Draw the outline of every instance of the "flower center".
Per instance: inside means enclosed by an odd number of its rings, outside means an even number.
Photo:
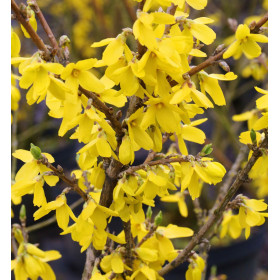
[[[73,69],[72,73],[72,77],[73,75],[75,78],[79,78],[78,77],[80,73],[80,70],[76,69]]]

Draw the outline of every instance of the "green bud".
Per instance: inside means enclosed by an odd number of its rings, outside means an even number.
[[[21,220],[25,220],[26,218],[26,208],[24,204],[22,204],[20,210],[20,215],[19,213],[20,219]]]
[[[257,144],[256,135],[256,133],[254,129],[251,129],[250,134],[251,139],[253,144]]]
[[[151,206],[149,206],[146,212],[146,217],[149,219],[151,219],[152,215],[152,210]]]
[[[205,156],[211,154],[213,150],[212,145],[212,143],[205,145],[200,153],[201,156]]]
[[[80,155],[81,154],[76,154],[76,157],[75,158],[77,163],[78,163]]]
[[[31,153],[34,158],[34,159],[38,160],[42,158],[41,151],[41,149],[33,144],[31,142],[30,147],[31,147],[30,150]]]
[[[162,223],[163,216],[162,215],[162,211],[159,211],[159,212],[155,218],[154,221],[155,225],[158,226]]]

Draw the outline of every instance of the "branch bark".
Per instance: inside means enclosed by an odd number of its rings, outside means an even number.
[[[193,159],[194,157],[189,155],[187,156],[178,157],[172,158],[166,158],[158,160],[152,161],[147,162],[136,166],[132,166],[125,170],[120,173],[119,174],[119,178],[120,178],[125,174],[131,175],[132,174],[136,171],[141,169],[145,169],[149,166],[162,165],[167,165],[171,163],[178,162],[190,162],[192,157]]]
[[[36,0],[32,0],[32,3],[30,3],[30,7],[32,8],[39,20],[42,26],[48,37],[53,48],[53,55],[57,54],[60,60],[61,58],[62,60],[62,54],[59,47],[55,37],[44,16],[38,5]]]
[[[64,169],[60,170],[54,166],[50,163],[48,161],[46,157],[42,157],[44,158],[38,161],[43,164],[52,170],[55,174],[57,176],[67,184],[86,201],[87,201],[87,196],[79,187],[75,180],[73,180],[67,177],[66,176],[63,171],[63,170]]]

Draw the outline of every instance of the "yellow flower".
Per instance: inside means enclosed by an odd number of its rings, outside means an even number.
[[[175,194],[162,197],[161,200],[161,201],[168,202],[177,202],[178,204],[179,209],[180,213],[183,217],[187,217],[188,215],[188,210],[187,205],[185,199],[185,194],[181,192],[176,192]]]
[[[19,68],[19,71],[22,75],[19,82],[19,86],[24,89],[27,89],[33,84],[32,88],[28,91],[33,90],[33,99],[38,100],[36,99],[40,98],[40,100],[44,99],[46,95],[48,87],[49,87],[51,80],[49,73],[50,72],[54,74],[61,74],[64,68],[61,64],[57,63],[48,63],[38,62],[34,62],[23,68],[24,69]]]
[[[189,83],[184,82],[182,86],[178,85],[174,87],[173,86],[174,94],[170,95],[172,96],[170,102],[172,104],[178,104],[182,102],[183,101],[190,102],[193,100],[196,105],[200,107],[208,108],[212,108],[214,107],[212,103],[205,94],[197,90],[195,85],[193,82],[189,81]]]
[[[251,130],[254,126],[254,125],[258,119],[258,112],[260,112],[256,109],[254,109],[249,111],[238,115],[235,115],[232,117],[233,121],[247,121],[248,129]]]
[[[210,28],[205,24],[208,24],[213,23],[213,20],[209,18],[205,17],[200,17],[202,18],[197,18],[193,20],[189,19],[186,19],[186,21],[185,25],[187,30],[189,30],[193,36],[205,44],[208,45],[212,44],[213,42],[216,38],[216,33]]]
[[[208,74],[204,71],[198,72],[198,76],[202,93],[203,93],[207,92],[211,97],[213,99],[214,103],[220,106],[226,105],[226,102],[222,91],[219,85],[218,80],[229,81],[235,80],[237,77],[233,72],[226,73],[225,75],[219,74]]]
[[[202,187],[199,183],[199,179],[206,183],[211,184],[216,184],[221,181],[226,172],[226,171],[222,164],[217,162],[213,162],[209,161],[209,158],[202,158],[200,163],[196,161],[183,163],[181,164],[182,170],[181,192],[188,188],[190,195],[193,200],[200,196],[201,188]]]
[[[91,47],[95,48],[100,47],[107,45],[107,46],[102,55],[102,60],[105,64],[106,65],[111,65],[117,62],[119,58],[123,55],[124,50],[126,41],[126,36],[125,37],[123,33],[119,35],[115,38],[107,38],[98,42],[92,44]]]
[[[18,108],[18,103],[21,98],[20,92],[16,86],[16,81],[17,77],[13,74],[11,76],[11,110],[16,111]]]
[[[185,276],[186,280],[201,280],[202,273],[204,269],[205,265],[204,261],[201,257],[196,254],[195,255],[191,257],[189,267],[188,265],[188,269],[186,272]]]
[[[79,85],[85,89],[91,91],[98,93],[101,93],[105,88],[104,84],[93,74],[89,71],[96,63],[97,59],[90,58],[92,59],[87,59],[79,61],[75,64],[76,63],[69,63],[61,74],[61,78],[66,81],[65,82],[66,86],[70,89],[75,93],[77,93]]]
[[[236,239],[240,236],[242,232],[242,228],[240,224],[238,215],[233,215],[232,210],[229,210],[223,214],[223,220],[221,224],[220,238],[224,238],[225,237],[227,233],[234,239]]]
[[[247,66],[243,68],[242,72],[242,76],[245,78],[249,78],[251,76],[257,81],[261,81],[265,79],[268,71],[267,68],[267,60],[266,58],[264,62],[266,66],[264,66],[264,64],[254,60],[250,60],[250,62]]]
[[[239,221],[242,228],[245,228],[245,236],[247,240],[250,235],[250,228],[254,226],[258,226],[262,225],[265,221],[265,217],[267,217],[269,213],[260,212],[267,210],[267,205],[264,201],[263,199],[259,200],[253,199],[249,199],[243,196],[243,200],[244,204],[239,209]]]
[[[113,252],[113,253],[102,258],[100,265],[102,269],[105,273],[112,271],[115,273],[123,273],[125,266],[125,265],[119,252]]]
[[[144,109],[140,108],[127,119],[126,122],[127,123],[129,136],[133,145],[133,149],[135,150],[139,150],[141,148],[145,148],[143,149],[149,150],[153,148],[153,142],[152,140],[146,131],[140,126],[142,118],[143,118],[143,110]]]
[[[207,117],[203,119],[199,119],[194,121],[189,124],[182,125],[182,128],[180,133],[176,134],[177,135],[178,143],[180,151],[183,155],[188,155],[188,152],[187,147],[184,140],[197,143],[202,144],[205,142],[206,137],[204,132],[200,129],[195,126],[197,126],[207,121]],[[173,136],[169,138],[173,140]]]
[[[267,43],[269,39],[265,36],[260,34],[250,34],[250,30],[248,26],[245,24],[240,24],[237,29],[235,35],[236,39],[228,48],[223,55],[224,59],[228,58],[232,56],[236,59],[240,58],[243,52],[248,59],[251,59],[257,57],[261,54],[261,47],[255,42]]]
[[[67,228],[69,221],[69,216],[75,221],[77,220],[71,209],[67,204],[67,202],[65,194],[62,194],[57,197],[55,201],[52,201],[43,205],[43,206],[34,213],[34,220],[37,220],[48,214],[50,212],[54,210],[56,210],[56,216],[57,222],[59,227],[64,230]]]
[[[170,103],[171,95],[161,98],[156,98],[150,97],[146,104],[148,105],[147,110],[144,114],[143,119],[141,125],[145,128],[151,125],[159,125],[162,131],[170,133],[174,132],[179,133],[181,130],[180,123],[181,117],[180,119],[180,114],[184,114],[182,110],[176,106]]]
[[[207,0],[186,0],[186,1],[191,7],[195,9],[200,10],[205,8],[207,4]],[[177,2],[181,2],[181,3],[185,1],[180,0],[176,0],[178,1],[175,0],[175,3]]]
[[[15,181],[29,181],[34,179],[39,173],[42,174],[47,171],[51,171],[51,170],[42,164],[35,160],[30,151],[20,149],[16,151],[12,154],[15,158],[19,159],[25,163],[16,174]],[[57,182],[59,177],[55,176],[47,175],[43,175],[44,180],[51,186],[54,186]],[[42,153],[48,160],[49,163],[53,163],[54,159],[50,154],[46,153]]]
[[[21,47],[21,43],[19,38],[17,34],[13,30],[13,28],[11,28],[11,57],[18,57],[19,55],[19,54]]]
[[[12,260],[11,266],[14,271],[15,277],[16,280],[26,280],[27,278],[34,279],[38,279],[39,276],[44,280],[55,280],[56,278],[54,272],[50,266],[47,262],[61,258],[60,252],[53,250],[47,251],[43,251],[38,248],[32,244],[26,243],[21,242],[18,249],[18,254],[16,259]]]

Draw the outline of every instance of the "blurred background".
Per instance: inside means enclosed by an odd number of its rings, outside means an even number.
[[[79,1],[71,0],[37,0],[38,3],[57,39],[64,34],[70,38],[70,61],[75,62],[79,60],[94,57],[101,58],[102,47],[96,49],[89,47],[93,43],[108,37],[115,37],[121,32],[122,28],[131,27],[136,18],[135,12],[138,3],[131,0],[83,0]],[[207,142],[212,143],[214,148],[213,157],[220,162],[229,170],[240,148],[238,140],[239,133],[247,129],[247,122],[232,122],[232,116],[254,108],[256,100],[259,96],[254,89],[254,85],[267,90],[267,46],[262,45],[263,53],[258,59],[248,60],[244,57],[236,61],[232,58],[227,61],[232,71],[238,75],[238,80],[220,83],[227,102],[227,106],[207,110],[205,116],[209,120],[200,127],[207,135]],[[68,140],[73,131],[67,133],[62,139],[57,133],[61,120],[50,118],[48,114],[48,109],[43,102],[30,106],[26,104],[25,91],[21,90],[21,98],[18,111],[13,113],[12,138],[15,144],[12,148],[29,149],[31,142],[38,146],[45,152],[52,154],[57,164],[61,165],[67,174],[78,168],[75,158],[75,153],[83,146],[76,140]],[[255,229],[247,241],[242,237],[236,240],[224,239],[221,243],[217,240],[213,242],[208,261],[208,271],[215,265],[219,274],[226,274],[229,280],[256,280],[267,279],[267,224]],[[40,243],[40,248],[44,250],[57,250],[61,252],[62,258],[51,263],[58,280],[77,280],[81,278],[86,253],[80,254],[80,246],[71,240],[70,235],[60,236],[61,231],[53,221],[53,212],[37,222],[45,221],[44,227],[37,229],[33,220],[33,213],[37,210],[32,203],[32,196],[24,196],[23,201],[27,209],[27,225],[30,230],[30,243]],[[239,24],[244,22],[248,24],[264,15],[267,9],[267,1],[259,0],[236,0],[232,1],[214,0],[209,0],[207,8],[201,11],[190,9],[190,19],[206,16],[216,20],[210,26],[217,33],[217,40],[210,46],[205,46],[201,49],[210,56],[217,46],[223,43],[228,44],[233,40],[234,28]],[[165,211],[164,224],[172,223],[197,229],[196,217],[192,209],[192,203],[187,200],[190,215],[186,218],[181,217],[177,208],[177,204],[159,202],[157,206]],[[12,20],[13,29],[21,39],[21,57],[32,55],[36,50],[31,40],[25,38],[18,24]],[[261,186],[256,182],[243,185],[240,192],[250,197],[266,198],[267,192],[260,190]],[[201,199],[201,207],[208,209],[212,207],[218,187],[211,187],[203,188]],[[45,188],[46,196],[48,201],[54,200],[65,186],[60,181],[57,187]],[[73,204],[75,214],[81,213],[82,205],[76,193],[70,193],[67,197],[69,204]],[[173,272],[167,275],[166,279],[170,279],[175,276],[182,280],[188,264],[184,264]],[[191,154],[197,154],[201,149],[201,145],[188,143],[188,149]],[[134,165],[142,163],[146,156],[146,151],[138,151]],[[224,73],[216,64],[205,70],[210,73]],[[14,216],[12,223],[18,222],[19,206],[13,204]],[[38,33],[46,43],[48,39],[38,22]],[[178,239],[176,244],[177,248],[181,248],[187,243],[187,239]],[[22,162],[13,160],[13,172],[21,167]],[[120,222],[116,219],[112,225],[115,231],[120,231]],[[191,63],[195,65],[204,60],[200,58],[194,58]],[[166,152],[171,142],[166,142],[164,148]],[[133,42],[129,42],[131,48],[135,47]],[[103,73],[94,72],[101,77]]]

